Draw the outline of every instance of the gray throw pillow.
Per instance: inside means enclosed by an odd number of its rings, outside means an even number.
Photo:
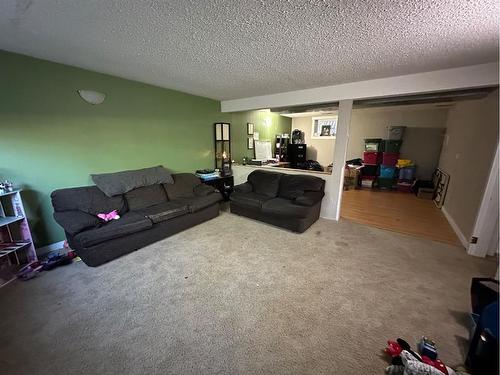
[[[135,170],[130,170],[112,173],[96,174],[92,174],[91,177],[96,186],[109,197],[126,193],[136,188],[158,184],[173,184],[174,180],[168,170],[161,166],[154,167]]]

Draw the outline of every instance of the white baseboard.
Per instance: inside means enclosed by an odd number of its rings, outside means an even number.
[[[464,248],[467,250],[469,246],[469,242],[456,223],[451,216],[443,206],[441,209],[445,217],[459,239]]]
[[[40,255],[44,255],[50,252],[51,251],[62,249],[64,246],[64,240],[54,243],[38,248],[37,249],[37,254]]]

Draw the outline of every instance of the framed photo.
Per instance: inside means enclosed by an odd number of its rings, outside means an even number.
[[[253,149],[254,147],[254,139],[252,138],[247,138],[247,148],[249,149]]]
[[[320,136],[330,136],[331,126],[329,125],[323,125],[321,128],[321,132]]]
[[[314,117],[312,118],[311,139],[335,139],[336,135],[337,124],[338,116],[335,115],[331,116]]]
[[[252,123],[247,123],[247,134],[249,135],[253,135],[254,133],[254,124]]]

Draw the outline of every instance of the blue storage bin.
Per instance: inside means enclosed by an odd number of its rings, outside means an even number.
[[[410,167],[406,167],[400,168],[399,173],[399,179],[402,180],[413,180],[415,176],[415,166],[408,166]]]
[[[380,177],[385,178],[394,178],[396,169],[394,166],[381,165],[380,168]]]

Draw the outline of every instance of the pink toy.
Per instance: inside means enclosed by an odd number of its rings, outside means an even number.
[[[116,220],[120,218],[117,211],[115,210],[112,211],[108,213],[101,213],[96,216],[100,219],[101,219],[106,222],[113,220]]]

